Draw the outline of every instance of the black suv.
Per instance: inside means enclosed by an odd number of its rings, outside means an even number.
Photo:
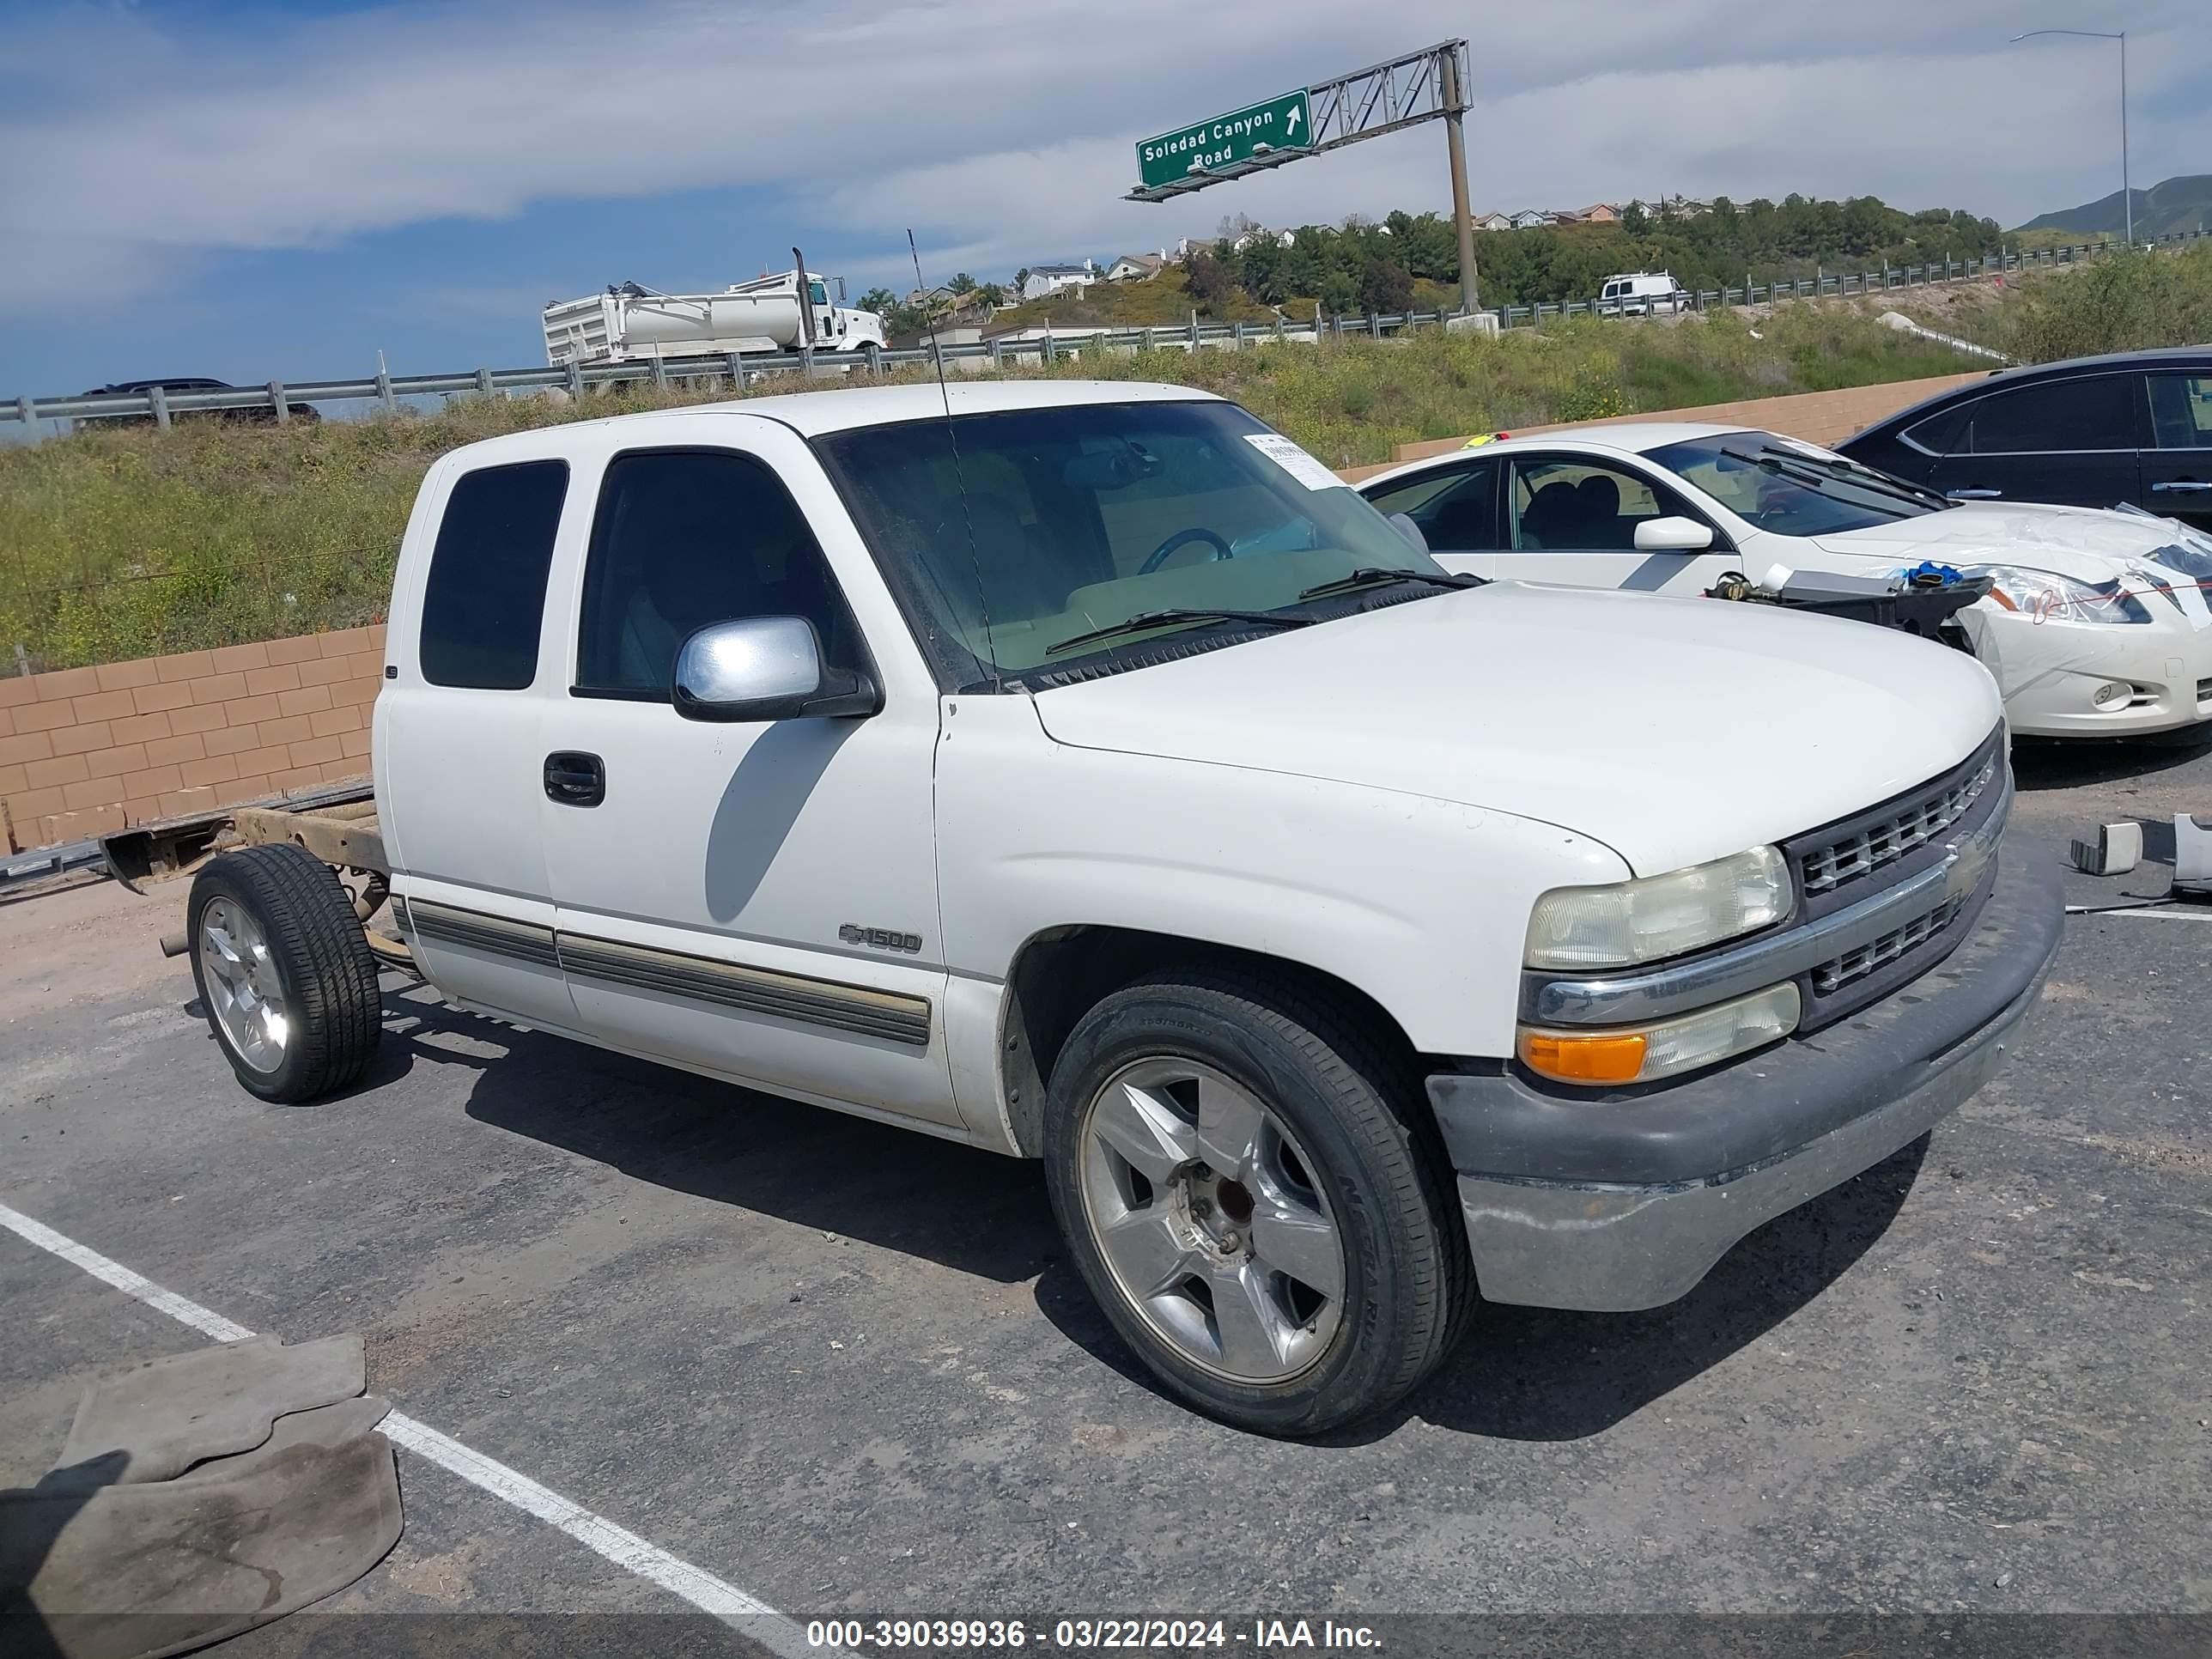
[[[1917,404],[1853,436],[1838,447],[1854,460],[1966,499],[1997,499],[2103,507],[2128,502],[2212,530],[2212,345],[2142,351],[2008,369]]]
[[[96,387],[82,395],[144,394],[158,386],[167,393],[241,389],[218,380],[208,378],[175,377],[119,382]],[[173,411],[172,419],[209,419],[234,423],[274,424],[275,410],[265,404],[259,407],[209,410]],[[287,411],[289,420],[313,422],[320,420],[319,413],[312,404],[287,402]],[[90,417],[123,424],[150,424],[150,414]]]

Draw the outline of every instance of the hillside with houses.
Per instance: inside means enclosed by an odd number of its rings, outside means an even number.
[[[1223,220],[1215,236],[1103,258],[1041,262],[991,283],[962,273],[942,287],[897,295],[877,289],[860,302],[883,313],[894,341],[910,343],[934,328],[939,337],[979,340],[1042,330],[1187,325],[1193,313],[1210,321],[1269,321],[1277,315],[1404,311],[1457,303],[1457,240],[1445,215],[1398,211],[1378,221],[1355,216],[1339,224],[1270,228],[1243,216]],[[1588,300],[1615,272],[1668,270],[1686,288],[1708,288],[1983,255],[2002,236],[1996,221],[1954,210],[1899,210],[1869,196],[1835,202],[1792,194],[1781,201],[1669,198],[1553,209],[1497,210],[1476,216],[1476,263],[1485,306]]]

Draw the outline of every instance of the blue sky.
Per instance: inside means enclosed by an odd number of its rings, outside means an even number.
[[[1194,8],[1170,0],[908,0],[908,3],[719,0],[259,5],[0,1],[0,395],[46,394],[149,374],[206,374],[244,382],[372,373],[380,348],[396,373],[539,362],[538,307],[627,278],[670,291],[720,286],[788,265],[791,244],[854,286],[910,286],[904,230],[915,229],[928,278],[1154,247],[1235,213],[1289,224],[1446,204],[1441,135],[1422,128],[1160,208],[1122,203],[1136,137],[1455,33],[1474,39],[1471,155],[1478,207],[1568,206],[1636,195],[1876,194],[1905,206],[1960,205],[2012,222],[2117,185],[2116,64],[2106,43],[2006,39],[2050,24],[2130,29],[2135,182],[2212,168],[2212,28],[2202,4],[2087,0],[1856,0],[1848,9],[1720,0],[1550,0],[1540,6],[1400,0],[1382,41],[1371,9],[1320,0]]]

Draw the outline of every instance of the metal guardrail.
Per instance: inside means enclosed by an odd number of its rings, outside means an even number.
[[[386,374],[351,380],[270,381],[263,386],[35,398],[24,395],[0,401],[0,418],[24,421],[149,417],[164,428],[179,414],[261,410],[286,424],[293,404],[363,400],[395,411],[402,397],[490,395],[510,391],[560,389],[578,398],[593,386],[726,378],[742,392],[761,375],[797,372],[806,378],[943,362],[987,362],[994,368],[1028,362],[1048,366],[1085,349],[1120,350],[1228,349],[1285,341],[1361,336],[1380,338],[1443,325],[1465,313],[1455,310],[1317,316],[1310,322],[1237,323],[1097,330],[1079,335],[896,349],[698,356],[605,363],[398,376]],[[1919,265],[1694,291],[1686,308],[1698,311],[1769,303],[1778,299],[1880,293],[2013,271],[2075,264],[2114,252],[2122,246],[2110,240]],[[1491,308],[1502,329],[1595,313],[1594,300]],[[2200,229],[2137,242],[2140,248],[2196,242],[2209,234]]]

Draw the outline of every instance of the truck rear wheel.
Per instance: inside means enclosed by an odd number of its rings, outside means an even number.
[[[219,855],[196,876],[188,902],[187,930],[195,984],[212,1030],[243,1087],[264,1100],[288,1103],[311,1100],[357,1079],[373,1056],[382,1031],[377,971],[351,901],[333,870],[296,846],[281,843],[252,847]]]
[[[1079,1272],[1115,1329],[1171,1392],[1224,1422],[1267,1434],[1310,1434],[1378,1412],[1409,1391],[1440,1362],[1462,1328],[1474,1300],[1473,1271],[1434,1134],[1418,1115],[1417,1085],[1357,1027],[1298,994],[1296,986],[1170,975],[1138,981],[1102,1000],[1076,1026],[1054,1066],[1044,1149],[1050,1198]]]

